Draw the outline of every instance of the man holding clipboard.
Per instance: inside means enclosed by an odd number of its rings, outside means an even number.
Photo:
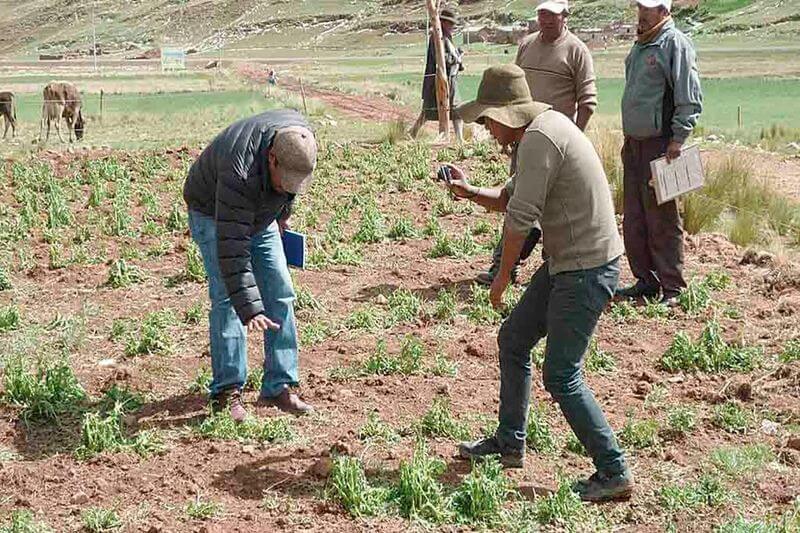
[[[683,226],[675,200],[659,205],[651,184],[651,162],[665,155],[668,162],[679,157],[684,143],[695,127],[702,110],[702,95],[694,48],[690,40],[676,28],[670,12],[672,0],[638,0],[638,37],[625,62],[626,83],[622,101],[622,118],[625,141],[622,152],[624,171],[624,213],[623,230],[626,253],[636,284],[617,290],[616,295],[625,298],[656,297],[661,293],[661,302],[672,307],[686,284],[683,275]]]
[[[264,334],[264,373],[259,400],[292,414],[305,414],[313,409],[288,388],[298,383],[298,346],[293,304],[295,297],[281,234],[287,231],[287,220],[295,195],[305,192],[311,184],[317,157],[316,140],[303,116],[292,110],[275,110],[241,120],[224,130],[207,146],[192,166],[184,186],[184,198],[188,207],[191,236],[200,248],[208,278],[211,303],[209,327],[212,368],[210,398],[213,411],[228,409],[233,420],[240,422],[246,417],[241,395],[247,372],[247,330]]]

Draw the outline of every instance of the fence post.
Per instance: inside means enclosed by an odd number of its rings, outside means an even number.
[[[737,122],[738,128],[742,128],[743,126],[743,120],[742,109],[741,105],[737,105]]]
[[[99,104],[100,110],[100,115],[99,120],[102,125],[103,120],[103,116],[104,98],[104,91],[101,87],[100,92],[100,106]]]
[[[305,115],[308,116],[308,112],[305,93],[302,78],[299,79],[300,82],[300,86],[302,99]]]

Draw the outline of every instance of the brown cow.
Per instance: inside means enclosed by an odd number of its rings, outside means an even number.
[[[45,140],[49,140],[50,125],[54,122],[60,141],[64,142],[60,129],[61,117],[66,121],[69,133],[69,141],[72,142],[73,129],[77,140],[82,140],[85,124],[81,110],[81,100],[79,91],[73,84],[61,82],[51,82],[43,90],[44,101],[42,111],[42,119],[40,125],[39,139],[41,140],[45,121],[47,125],[47,136]]]
[[[12,129],[12,138],[14,138],[16,133],[16,110],[14,92],[0,92],[0,116],[4,117],[5,121],[5,128],[3,138],[5,141],[9,127]]]

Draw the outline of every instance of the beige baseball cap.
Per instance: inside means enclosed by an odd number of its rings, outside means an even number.
[[[313,172],[315,168],[317,159],[317,145],[313,134],[309,129],[299,126],[292,126],[277,130],[271,151],[275,156],[279,167],[283,170],[282,183],[283,189],[292,194],[301,194],[307,191],[313,180]]]
[[[569,14],[569,9],[568,0],[549,0],[542,3],[537,6],[537,12],[543,10],[551,12],[555,14],[560,14],[562,13]]]

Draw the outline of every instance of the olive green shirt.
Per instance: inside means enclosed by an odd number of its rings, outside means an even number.
[[[550,274],[595,268],[601,266],[622,255],[624,248],[617,227],[610,189],[601,161],[589,139],[564,115],[554,110],[547,110],[536,117],[530,124],[518,146],[516,172],[506,184],[509,200],[506,211],[505,224],[516,232],[527,235],[538,221],[541,225],[544,249],[548,257]]]

